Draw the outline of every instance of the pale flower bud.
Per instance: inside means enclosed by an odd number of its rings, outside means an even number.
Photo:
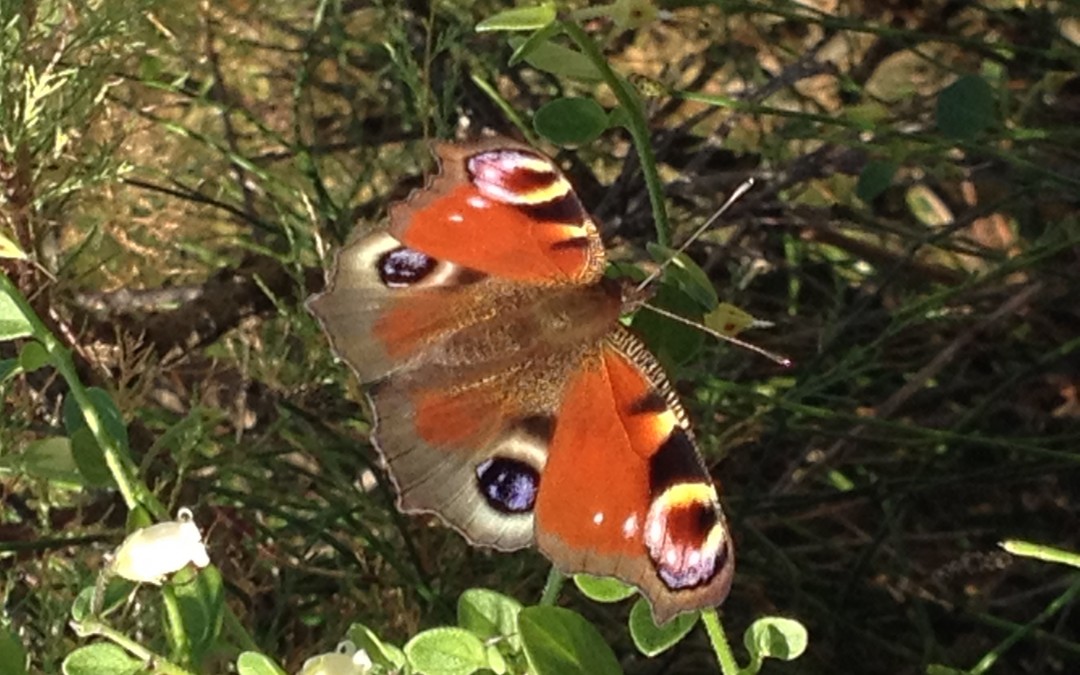
[[[372,662],[365,651],[357,649],[354,643],[346,640],[338,644],[334,652],[317,655],[306,660],[297,675],[365,675],[372,667]]]
[[[191,510],[182,507],[177,514],[178,520],[159,523],[131,533],[118,548],[110,565],[111,572],[130,581],[160,585],[168,575],[180,570],[190,563],[200,568],[209,564],[209,558],[199,530],[193,521]]]

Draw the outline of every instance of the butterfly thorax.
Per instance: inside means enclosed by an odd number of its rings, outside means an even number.
[[[529,286],[491,281],[477,286],[466,302],[459,302],[460,311],[453,326],[448,326],[445,340],[435,352],[428,354],[446,365],[497,363],[503,366],[513,362],[554,361],[567,360],[572,354],[594,347],[609,334],[618,320],[623,306],[621,284],[607,279],[591,285]]]

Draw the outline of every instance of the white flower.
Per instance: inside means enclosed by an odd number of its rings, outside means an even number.
[[[334,652],[317,655],[306,660],[297,675],[365,675],[372,667],[372,662],[365,651],[357,649],[354,643],[346,640],[338,644]]]
[[[193,521],[191,510],[182,507],[177,514],[178,520],[159,523],[133,532],[127,537],[116,551],[110,568],[113,573],[131,581],[161,585],[167,575],[174,573],[190,563],[201,568],[209,564],[209,558],[199,530]]]

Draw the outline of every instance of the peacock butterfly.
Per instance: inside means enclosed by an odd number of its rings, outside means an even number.
[[[401,511],[435,513],[474,544],[508,551],[535,544],[561,571],[615,577],[637,587],[650,602],[655,620],[662,623],[679,613],[720,604],[729,592],[734,570],[733,542],[716,491],[694,442],[687,418],[656,359],[618,320],[645,300],[631,285],[604,277],[605,253],[596,226],[556,163],[536,150],[502,137],[465,144],[437,144],[440,173],[404,202],[391,206],[386,229],[357,233],[339,253],[326,290],[309,302],[336,352],[366,385],[376,420],[372,439],[390,471]]]

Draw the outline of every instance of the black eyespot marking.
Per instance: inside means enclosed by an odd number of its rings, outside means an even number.
[[[487,503],[496,510],[508,514],[522,514],[533,511],[540,480],[539,473],[532,467],[521,461],[504,457],[493,457],[479,464],[476,469],[478,486]]]
[[[386,252],[378,260],[376,264],[380,279],[384,285],[393,288],[406,287],[420,282],[435,270],[438,264],[437,260],[421,252],[402,246]]]
[[[536,415],[525,417],[517,421],[515,425],[535,440],[545,445],[549,444],[553,437],[555,425],[555,421],[553,417],[548,415]]]
[[[533,219],[542,222],[546,222],[570,224],[580,224],[584,222],[586,214],[578,198],[572,192],[546,202],[534,204],[518,204],[517,208]]]
[[[723,569],[729,554],[729,549],[726,539],[718,542],[718,547],[712,550],[706,544],[712,531],[718,524],[717,512],[706,504],[696,503],[672,509],[666,516],[666,533],[664,547],[653,555],[657,573],[668,587],[675,590],[692,588],[709,583],[719,569]]]
[[[659,495],[672,486],[681,483],[694,483],[708,480],[708,476],[698,457],[696,450],[686,431],[676,425],[667,439],[650,459],[650,491],[653,496]]]
[[[669,406],[667,401],[662,394],[654,390],[648,393],[633,403],[629,412],[634,415],[649,414],[658,414],[666,412]]]
[[[552,166],[549,170],[537,170],[528,164],[538,161],[550,165],[549,161],[535,153],[513,150],[483,152],[468,159],[467,167],[470,177],[475,184],[486,185],[517,195],[527,194],[547,189],[559,180],[559,175]]]

